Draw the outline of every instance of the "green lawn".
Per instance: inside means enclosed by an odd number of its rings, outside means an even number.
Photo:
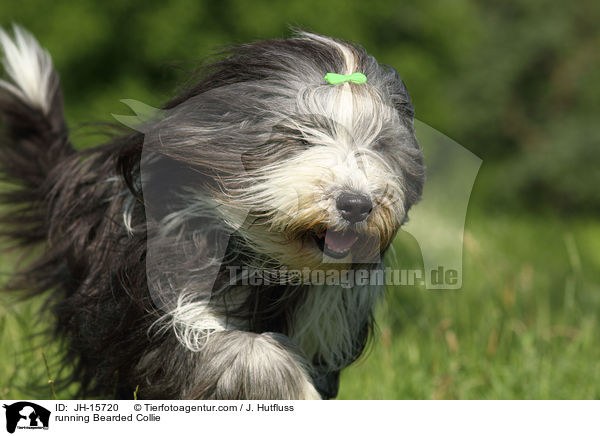
[[[507,216],[492,216],[475,212],[469,215],[465,239],[464,287],[458,291],[431,291],[407,287],[388,290],[387,301],[378,310],[379,331],[368,354],[343,373],[340,394],[341,399],[520,399],[567,399],[600,398],[600,341],[597,318],[600,310],[600,224],[580,219],[564,221],[549,217]],[[34,313],[42,300],[14,306],[3,304],[0,308],[0,398],[52,398],[43,354],[47,356],[51,377],[57,376],[56,344],[44,344],[41,337],[28,338],[40,326]],[[399,262],[410,262],[404,252],[414,253],[416,245],[407,238],[399,238],[396,244]],[[57,386],[58,398],[69,398],[71,390],[62,390]],[[5,261],[3,271],[10,270],[10,262]]]
[[[387,302],[379,311],[380,338],[375,342],[370,354],[343,373],[340,395],[344,399],[583,399],[600,397],[600,337],[598,333],[598,316],[600,309],[600,224],[578,220],[562,222],[546,217],[495,217],[470,215],[465,240],[464,289],[457,291],[429,291],[418,289],[390,289]]]

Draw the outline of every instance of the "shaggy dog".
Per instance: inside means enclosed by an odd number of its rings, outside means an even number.
[[[5,184],[1,234],[29,256],[6,288],[48,295],[48,307],[55,318],[55,334],[65,342],[65,363],[71,367],[72,380],[81,384],[81,395],[130,397],[137,386],[141,398],[182,399],[312,399],[336,397],[340,371],[362,354],[373,325],[373,310],[383,291],[381,260],[412,205],[420,198],[424,179],[423,157],[414,135],[412,106],[407,90],[395,70],[379,64],[358,45],[303,31],[288,39],[262,41],[234,47],[200,72],[192,85],[158,111],[138,117],[137,131],[125,130],[107,143],[82,152],[73,148],[65,122],[59,78],[46,51],[24,30],[15,26],[13,37],[0,33],[6,79],[0,82],[0,113],[2,117],[0,163]]]

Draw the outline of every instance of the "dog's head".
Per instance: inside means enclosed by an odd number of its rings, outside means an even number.
[[[236,230],[238,236],[262,263],[293,268],[315,267],[324,263],[352,264],[377,262],[406,218],[409,208],[420,198],[424,177],[421,151],[414,136],[412,104],[403,82],[392,68],[380,65],[359,46],[309,33],[299,33],[295,38],[265,41],[236,47],[228,56],[209,67],[209,73],[199,84],[170,103],[168,115],[158,124],[159,140],[149,144],[151,149],[194,168],[203,180],[196,201],[207,202],[206,193],[210,191],[210,202],[216,204],[222,220]],[[343,76],[325,79],[327,72]]]

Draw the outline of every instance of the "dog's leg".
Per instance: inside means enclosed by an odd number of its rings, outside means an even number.
[[[284,335],[273,333],[259,334],[235,330],[210,333],[202,350],[197,352],[197,363],[192,384],[183,397],[190,399],[242,399],[265,400],[321,399],[307,372],[307,364],[299,349]]]

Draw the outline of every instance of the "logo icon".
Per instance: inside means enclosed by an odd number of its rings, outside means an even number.
[[[43,407],[31,402],[22,401],[8,405],[4,405],[6,417],[6,428],[9,433],[14,433],[16,429],[48,429],[50,416],[51,412]]]

